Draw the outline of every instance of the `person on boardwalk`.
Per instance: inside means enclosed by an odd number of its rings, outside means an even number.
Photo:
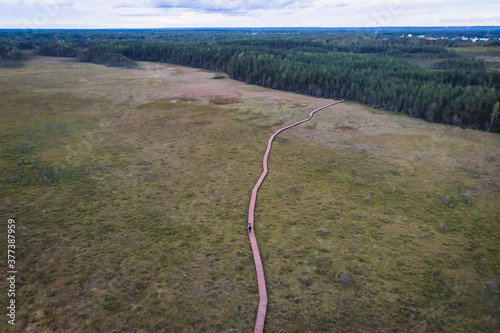
[[[248,227],[248,232],[250,233],[252,229],[252,226],[249,222]]]

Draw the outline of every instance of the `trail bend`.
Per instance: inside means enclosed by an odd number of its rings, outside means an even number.
[[[256,270],[259,293],[259,303],[254,333],[262,333],[264,329],[267,307],[268,298],[264,272],[257,242],[255,235],[254,220],[257,195],[259,189],[268,173],[268,158],[271,150],[272,144],[277,135],[286,130],[311,120],[315,113],[331,106],[344,102],[345,98],[341,100],[331,103],[317,109],[311,112],[306,119],[297,122],[282,128],[278,130],[269,138],[263,160],[263,171],[252,191],[248,214],[248,224],[249,236],[255,264]]]

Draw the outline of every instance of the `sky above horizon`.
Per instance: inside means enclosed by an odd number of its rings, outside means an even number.
[[[199,27],[374,27],[378,21],[378,26],[500,26],[500,0],[494,0],[375,0],[355,1],[331,0],[169,0],[0,0],[0,28],[44,29],[103,28],[176,28]]]

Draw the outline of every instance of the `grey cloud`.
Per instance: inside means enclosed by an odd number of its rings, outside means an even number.
[[[152,5],[151,1],[144,0],[140,0],[134,1],[135,0],[131,0],[127,1],[123,1],[112,7],[117,8],[144,8],[144,7],[148,8],[152,7]]]
[[[335,4],[328,4],[324,6],[332,8],[338,8],[347,7],[350,5],[347,3],[337,3]]]
[[[257,10],[288,9],[305,7],[313,2],[312,0],[299,1],[293,0],[277,0],[273,1],[267,0],[189,0],[185,1],[179,0],[153,0],[153,6],[157,8],[178,8],[189,9],[197,11],[214,12],[245,12]]]

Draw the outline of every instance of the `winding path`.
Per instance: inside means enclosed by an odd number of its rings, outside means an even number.
[[[268,159],[271,149],[272,143],[276,136],[283,131],[308,121],[312,118],[315,113],[333,105],[341,103],[345,101],[343,98],[342,100],[328,104],[311,112],[307,118],[303,120],[280,129],[273,134],[268,141],[267,148],[263,160],[263,171],[252,191],[248,215],[248,222],[249,236],[253,254],[256,269],[260,301],[259,302],[258,310],[254,333],[259,333],[263,332],[267,308],[267,292],[263,267],[257,242],[255,237],[254,220],[257,193],[268,172]]]

